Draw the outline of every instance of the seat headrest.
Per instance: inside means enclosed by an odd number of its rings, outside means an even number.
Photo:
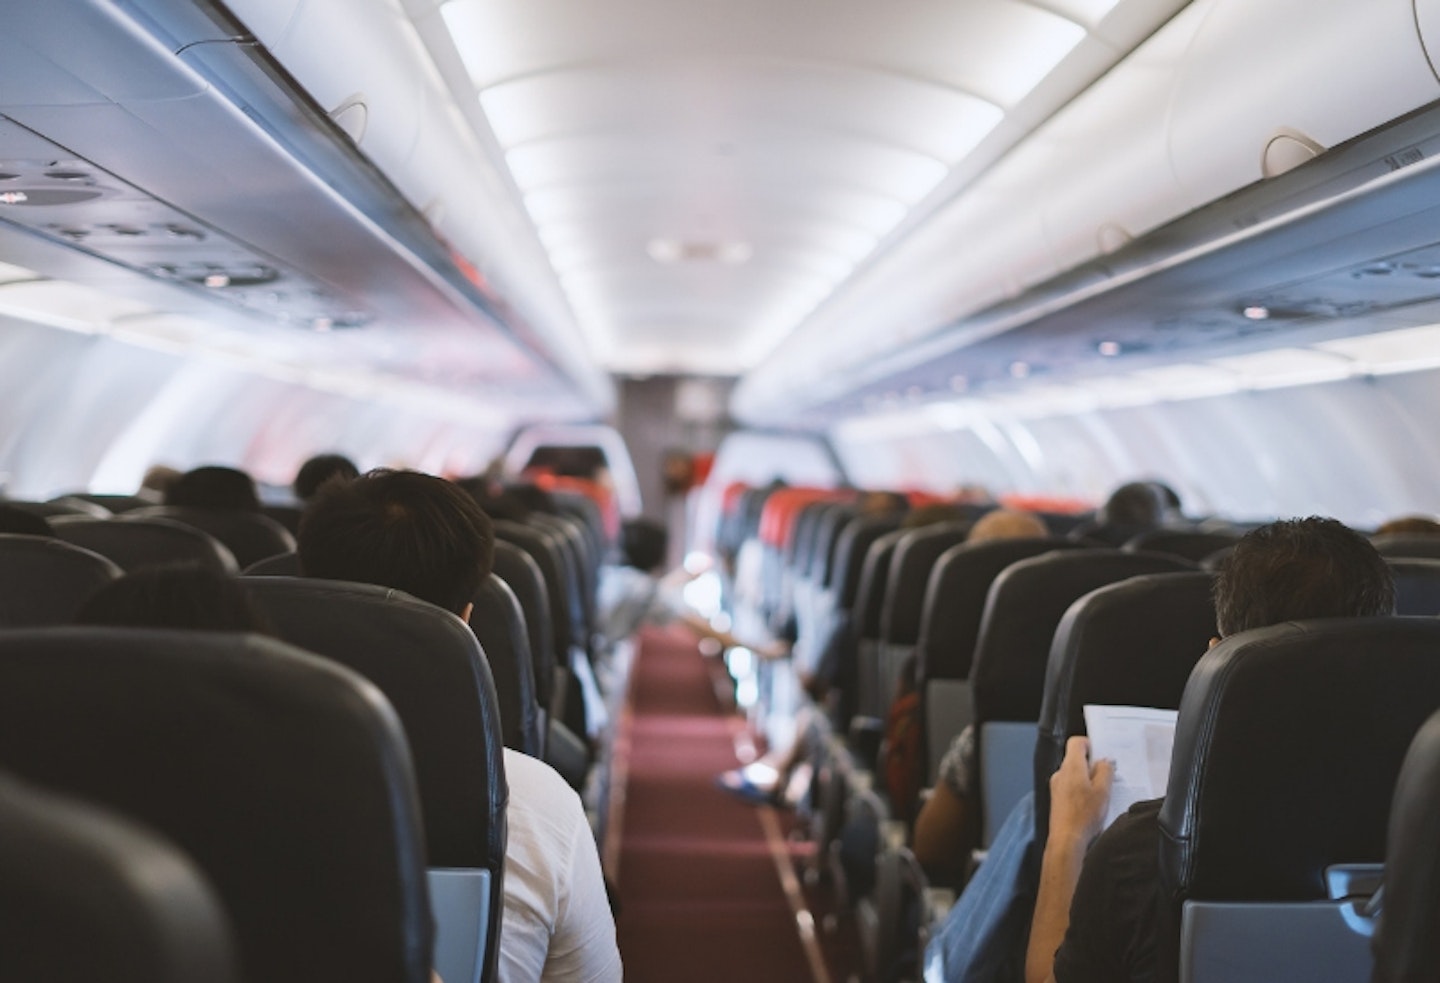
[[[1013,539],[956,545],[942,553],[931,572],[925,591],[917,646],[916,679],[967,679],[970,675],[976,642],[988,592],[996,577],[1013,563],[1056,550],[1080,549],[1079,544],[1057,539]]]
[[[939,558],[946,550],[964,541],[970,527],[970,522],[953,521],[913,530],[901,538],[894,551],[881,615],[880,638],[895,645],[914,645],[918,639],[927,583],[931,572]]]
[[[1440,918],[1440,711],[1435,712],[1416,734],[1405,756],[1394,793],[1388,831],[1384,881],[1384,908],[1372,943],[1376,965],[1372,983],[1407,983],[1411,981],[1440,979],[1440,934],[1435,931]]]
[[[197,862],[223,900],[238,939],[245,978],[286,983],[330,979],[384,983],[428,983],[432,934],[424,874],[423,842],[408,749],[395,713],[376,688],[342,667],[268,638],[229,633],[97,628],[61,628],[0,632],[0,764],[23,778],[122,812],[166,837]]]
[[[489,667],[470,628],[455,615],[396,590],[376,586],[307,578],[245,577],[245,586],[285,640],[349,667],[377,686],[394,707],[406,729],[412,751],[424,812],[426,841],[430,866],[487,868],[503,857],[505,838],[503,818],[506,799],[499,708]]]
[[[1195,570],[1194,564],[1173,556],[1105,549],[1086,549],[1045,554],[1011,564],[995,580],[988,593],[976,644],[971,675],[975,722],[1038,720],[1052,640],[1063,614],[1076,599],[1096,588],[1138,575]]]
[[[122,575],[122,571],[115,563],[94,552],[53,538],[0,533],[0,627],[11,628],[47,626],[70,624],[85,601],[103,586]]]
[[[194,980],[234,983],[239,980],[234,939],[220,899],[194,862],[165,840],[114,813],[4,777],[0,779],[0,939],[0,983],[25,983],[42,979],[52,983],[187,983]]]
[[[301,575],[300,565],[298,553],[293,551],[273,555],[260,560],[245,568],[244,574],[248,576],[280,576],[295,577]]]
[[[53,523],[56,536],[65,541],[105,556],[128,572],[151,564],[196,563],[227,574],[236,574],[240,570],[231,551],[205,532],[173,520],[156,517],[127,519],[123,521],[79,517]]]
[[[1440,704],[1440,619],[1376,617],[1301,621],[1232,635],[1197,663],[1181,703],[1167,794],[1160,814],[1162,883],[1169,900],[1304,900],[1325,897],[1324,867],[1336,863],[1382,862],[1390,798],[1404,753],[1418,728]]]
[[[865,556],[855,598],[853,612],[857,637],[876,639],[880,638],[882,614],[891,565],[891,560],[900,541],[908,534],[908,530],[896,529],[881,535],[870,544]]]
[[[1122,547],[1130,551],[1148,551],[1168,554],[1199,562],[1216,553],[1234,546],[1241,538],[1239,533],[1232,533],[1184,529],[1159,528],[1146,531],[1132,537]]]
[[[543,572],[534,559],[522,549],[512,543],[496,539],[492,570],[514,593],[520,604],[525,621],[531,657],[533,662],[537,696],[542,707],[549,707],[551,703],[555,663],[555,655],[548,599]]]
[[[536,562],[542,572],[549,601],[552,642],[558,665],[568,665],[568,654],[574,633],[569,595],[570,587],[560,546],[551,533],[522,523],[505,520],[495,520],[494,527],[497,541],[509,542],[523,550]]]
[[[1440,536],[1420,534],[1395,533],[1374,536],[1371,540],[1376,549],[1383,557],[1440,558]]]
[[[854,610],[865,563],[871,544],[881,537],[899,528],[900,518],[894,515],[861,515],[848,520],[840,534],[836,550],[831,584],[835,591],[836,605],[839,610],[848,612]]]
[[[157,506],[127,512],[119,521],[129,521],[133,518],[163,517],[191,526],[209,534],[226,546],[233,554],[238,565],[243,569],[264,558],[296,549],[296,540],[287,529],[274,519],[259,513],[225,509],[213,509],[185,506]]]
[[[1440,558],[1389,557],[1387,562],[1391,569],[1395,585],[1396,615],[1431,616],[1440,615]]]

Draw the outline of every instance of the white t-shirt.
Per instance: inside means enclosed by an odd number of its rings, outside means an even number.
[[[507,983],[620,983],[622,971],[612,914],[607,899],[596,845],[578,796],[552,768],[539,761],[506,748],[504,761],[509,788],[507,848],[505,858],[504,905],[499,958],[499,982]]]

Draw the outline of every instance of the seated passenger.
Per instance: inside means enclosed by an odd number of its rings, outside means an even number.
[[[1115,547],[1121,546],[1136,535],[1182,518],[1178,496],[1169,486],[1157,481],[1138,481],[1127,483],[1114,490],[1105,503],[1097,512],[1094,522],[1079,527],[1071,533],[1072,538],[1093,539]]]
[[[323,484],[331,480],[349,481],[359,477],[360,472],[355,464],[348,458],[342,455],[333,453],[312,456],[303,463],[297,472],[292,488],[297,499],[303,503],[307,503],[313,499]]]
[[[503,983],[530,981],[619,981],[621,964],[595,843],[578,797],[550,766],[505,748],[504,762],[509,791],[503,918],[498,976]],[[355,581],[400,589],[468,619],[476,590],[490,572],[494,538],[491,521],[470,496],[449,481],[415,472],[377,470],[351,482],[327,483],[306,512],[299,533],[299,560],[305,576]]]
[[[1377,528],[1376,535],[1440,535],[1440,522],[1424,516],[1414,515],[1395,518],[1387,521]]]
[[[1140,803],[1101,833],[1114,767],[1109,761],[1089,762],[1086,738],[1070,738],[1062,765],[1050,780],[1052,808],[1026,962],[1027,983],[1144,980],[1171,975],[1157,970],[1159,809],[1162,799]],[[1215,588],[1217,626],[1222,637],[1295,619],[1389,615],[1394,611],[1394,589],[1389,567],[1366,539],[1332,519],[1313,518],[1276,522],[1248,533],[1221,566]]]
[[[171,484],[165,493],[165,505],[173,506],[253,512],[260,512],[259,496],[253,479],[241,470],[221,466],[203,466],[184,473]]]

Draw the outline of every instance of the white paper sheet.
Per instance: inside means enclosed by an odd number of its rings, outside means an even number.
[[[1142,707],[1085,705],[1083,709],[1091,747],[1091,761],[1109,759],[1115,763],[1115,775],[1105,822],[1106,828],[1136,802],[1165,796],[1178,711]]]

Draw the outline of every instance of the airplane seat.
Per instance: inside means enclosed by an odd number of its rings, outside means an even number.
[[[494,972],[503,903],[502,882],[506,836],[505,807],[508,795],[502,756],[504,726],[491,670],[474,633],[457,616],[397,590],[373,585],[305,578],[246,577],[246,588],[284,640],[344,665],[372,682],[393,705],[409,739],[423,809],[424,839],[432,889],[446,898],[435,905],[440,934],[476,931],[482,957],[456,978],[473,980],[472,971],[483,968],[487,978]],[[440,970],[447,983],[452,975]]]
[[[0,533],[0,629],[70,624],[85,601],[101,587],[120,576],[123,572],[114,562],[94,552],[54,538]]]
[[[1434,713],[1419,730],[1405,755],[1394,793],[1388,826],[1382,907],[1371,944],[1375,965],[1371,983],[1409,983],[1440,979],[1440,840],[1440,712]]]
[[[275,576],[296,577],[301,576],[299,557],[297,552],[293,551],[274,555],[255,562],[244,569],[243,573],[247,576]]]
[[[508,541],[497,539],[494,545],[493,571],[515,594],[525,620],[528,645],[532,658],[537,698],[541,707],[548,709],[552,705],[555,670],[555,656],[544,576],[535,560],[521,548]]]
[[[234,633],[102,628],[60,628],[0,632],[0,765],[27,781],[110,808],[162,835],[192,859],[210,881],[232,922],[244,979],[291,983],[330,979],[367,983],[430,983],[432,932],[424,872],[424,843],[409,750],[394,711],[377,690],[351,671],[271,638]]]
[[[74,492],[52,499],[54,503],[66,503],[73,504],[76,500],[98,506],[110,514],[117,514],[158,504],[158,499],[135,495],[117,494],[104,494],[84,492]]]
[[[194,527],[214,537],[229,549],[242,569],[264,558],[297,549],[295,539],[280,523],[260,513],[184,506],[152,506],[147,508],[132,510],[121,517],[120,521],[157,517],[165,518]]]
[[[1432,535],[1395,533],[1372,536],[1371,541],[1379,553],[1384,557],[1440,558],[1440,536]]]
[[[1206,556],[1199,561],[1202,569],[1211,572],[1218,572],[1221,566],[1234,550],[1234,544],[1224,547]]]
[[[881,625],[892,558],[900,542],[910,530],[896,529],[882,535],[873,541],[866,553],[856,593],[852,614],[856,640],[854,665],[841,667],[840,685],[842,706],[851,711],[844,719],[867,769],[872,768],[888,705],[878,690],[881,642]]]
[[[490,667],[500,705],[500,712],[506,747],[543,760],[545,752],[544,716],[539,702],[525,624],[517,598],[503,580],[492,573],[476,592],[470,623]]]
[[[1367,981],[1372,959],[1357,905],[1337,865],[1379,865],[1384,861],[1391,800],[1403,759],[1416,733],[1440,704],[1440,619],[1378,617],[1300,621],[1234,634],[1201,657],[1186,687],[1180,708],[1166,796],[1159,812],[1160,966],[1177,969],[1181,983],[1258,983],[1263,980]]]
[[[1396,597],[1396,615],[1434,616],[1440,615],[1440,558],[1391,557],[1386,560],[1394,577]]]
[[[975,645],[970,681],[977,754],[977,795],[980,805],[982,846],[987,846],[1012,808],[1032,785],[1033,764],[1047,664],[1056,629],[1070,604],[1093,589],[1138,575],[1195,570],[1195,565],[1174,556],[1095,548],[1046,554],[1015,562],[997,576],[988,593]]]
[[[118,521],[77,516],[60,516],[50,520],[57,538],[107,557],[124,570],[131,571],[147,565],[179,563],[192,563],[233,575],[240,571],[232,552],[212,536],[189,525],[160,517],[134,518]]]
[[[274,505],[262,504],[261,513],[284,526],[293,536],[298,535],[299,523],[304,511],[303,506],[289,505]]]
[[[1058,538],[1068,538],[1071,532],[1077,528],[1089,524],[1094,518],[1094,512],[1071,513],[1039,511],[1033,513],[1043,520],[1051,535]]]
[[[1082,709],[1089,704],[1177,709],[1191,671],[1217,633],[1212,574],[1197,571],[1140,575],[1099,588],[1080,597],[1069,607],[1056,630],[1047,663],[1034,760],[1036,848],[1042,848],[1048,836],[1050,798],[1049,779],[1061,763],[1068,738],[1087,733]]]
[[[914,654],[919,635],[927,585],[931,573],[942,554],[965,540],[971,524],[968,520],[939,523],[909,531],[899,542],[893,554],[882,607],[880,631],[881,646],[877,688],[883,717],[895,697],[904,665]]]
[[[94,983],[189,983],[196,980],[237,983],[240,978],[230,922],[214,890],[192,860],[163,838],[100,807],[45,791],[5,776],[0,785],[0,931],[0,983]]]
[[[939,556],[926,583],[916,644],[916,685],[921,695],[922,741],[928,785],[936,780],[940,761],[954,739],[973,721],[969,676],[987,594],[995,578],[1012,563],[1056,550],[1081,549],[1079,544],[1056,538],[1002,540],[952,546]]]
[[[1198,563],[1218,552],[1233,546],[1240,539],[1240,534],[1221,531],[1203,531],[1195,529],[1160,528],[1142,532],[1126,541],[1122,548],[1128,551],[1143,551],[1163,553],[1178,556]]]
[[[99,505],[71,496],[63,496],[52,501],[41,502],[22,500],[0,500],[6,506],[46,518],[61,516],[76,515],[99,519],[109,518],[112,512]]]
[[[560,544],[571,588],[573,609],[572,616],[577,629],[577,644],[588,653],[592,651],[593,639],[599,630],[595,600],[598,590],[599,558],[590,556],[590,544],[577,521],[565,516],[534,512],[529,521],[554,533]]]

